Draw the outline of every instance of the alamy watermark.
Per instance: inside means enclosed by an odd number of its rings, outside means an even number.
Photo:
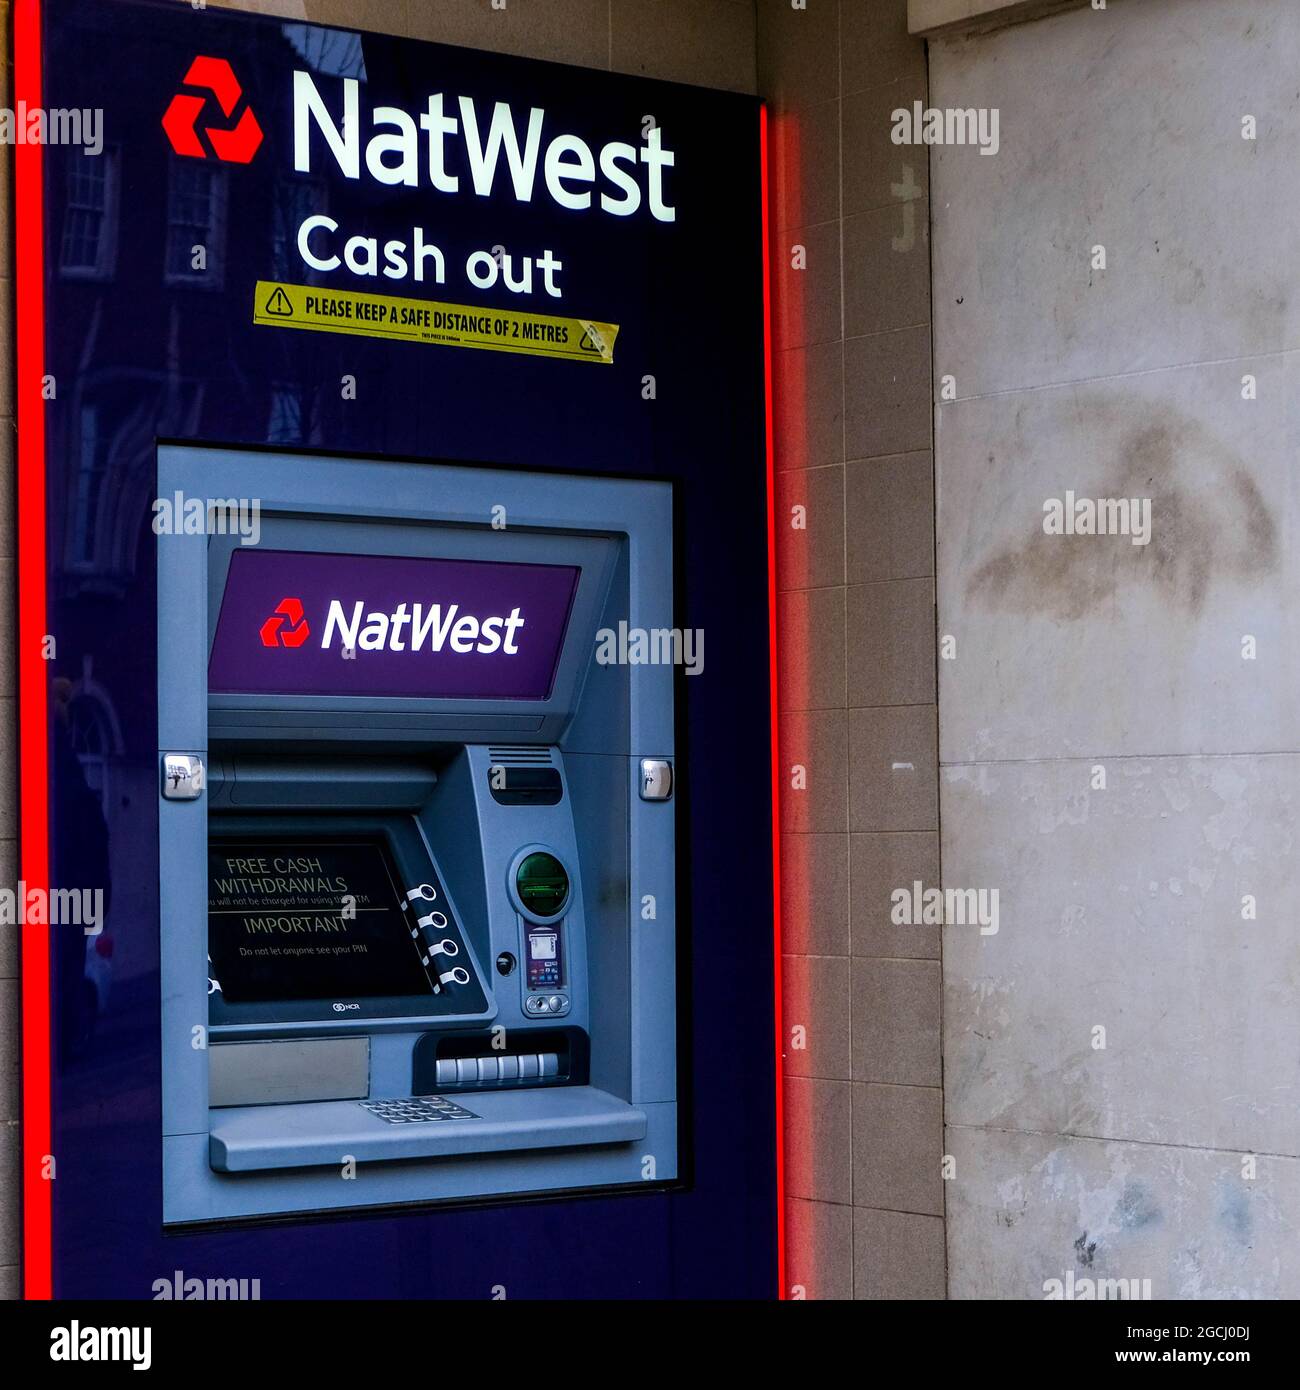
[[[1073,1270],[1067,1270],[1062,1278],[1049,1278],[1043,1282],[1044,1301],[1083,1301],[1152,1300],[1152,1282],[1150,1278],[1076,1278]]]
[[[0,926],[23,925],[81,926],[86,936],[98,936],[103,932],[104,909],[104,889],[46,889],[38,887],[28,888],[24,880],[20,880],[16,888],[0,887]]]
[[[0,144],[17,145],[53,145],[80,146],[87,155],[98,156],[103,152],[103,111],[99,108],[56,108],[28,107],[26,101],[20,101],[16,108],[0,107]]]
[[[1150,498],[1097,498],[1079,497],[1071,490],[1067,490],[1062,498],[1050,497],[1043,502],[1043,532],[1048,535],[1116,535],[1129,536],[1133,545],[1144,546],[1150,542],[1152,531],[1152,506]]]
[[[704,639],[702,629],[657,628],[651,629],[632,627],[625,621],[620,621],[617,629],[603,628],[596,633],[596,663],[602,665],[682,665],[689,676],[702,673],[704,661]]]
[[[234,498],[210,498],[184,495],[179,489],[172,497],[158,497],[152,504],[152,529],[155,535],[238,535],[241,545],[256,545],[260,539],[260,499]]]
[[[260,1278],[222,1278],[185,1276],[182,1270],[176,1269],[171,1278],[159,1278],[152,1283],[153,1301],[261,1301]]]
[[[151,1347],[152,1329],[147,1326],[98,1326],[73,1320],[68,1324],[51,1328],[49,1357],[52,1361],[75,1362],[130,1362],[133,1370],[149,1370],[152,1364]]]
[[[996,155],[1000,146],[1000,108],[928,108],[918,99],[911,108],[897,108],[891,114],[891,141],[897,145],[977,145],[981,155]]]
[[[892,889],[890,921],[896,925],[929,925],[952,926],[979,925],[980,935],[995,935],[999,929],[999,889],[990,889],[925,887],[919,879],[910,886]]]

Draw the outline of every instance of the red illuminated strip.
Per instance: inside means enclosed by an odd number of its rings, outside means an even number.
[[[764,392],[768,570],[770,723],[772,782],[773,917],[775,1060],[777,1251],[778,1299],[786,1298],[785,1248],[786,1240],[784,1162],[784,1040],[782,990],[780,771],[779,758],[777,613],[773,399],[773,371],[771,310],[770,227],[767,106],[760,106],[761,211],[762,237]]]
[[[45,405],[42,396],[44,353],[42,145],[21,143],[15,147],[17,371],[18,683],[20,827],[19,840],[20,878],[28,889],[49,887],[47,720],[47,673],[41,645],[46,631]],[[52,1181],[44,1166],[52,1147],[51,1110],[51,1034],[49,932],[45,925],[24,924],[21,946],[23,1121],[24,1290],[29,1300],[52,1297]],[[19,108],[38,109],[42,102],[40,0],[18,0],[14,18],[15,90]]]

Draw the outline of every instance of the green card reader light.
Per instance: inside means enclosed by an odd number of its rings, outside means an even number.
[[[552,852],[531,846],[516,856],[509,882],[511,898],[521,918],[522,945],[525,968],[522,981],[524,1012],[531,1016],[561,1016],[569,1012],[570,1004],[566,988],[563,929],[563,915],[570,896],[570,878],[563,864]]]

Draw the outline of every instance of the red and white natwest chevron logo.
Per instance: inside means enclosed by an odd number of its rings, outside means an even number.
[[[283,647],[296,648],[302,646],[310,634],[310,628],[305,618],[301,601],[294,597],[286,597],[277,606],[274,612],[260,627],[260,638],[264,647]],[[285,627],[286,620],[290,625]]]
[[[202,93],[181,92],[174,96],[162,118],[162,126],[176,154],[207,159],[208,151],[200,137],[200,133],[205,137],[212,152],[220,161],[246,164],[252,159],[263,139],[263,132],[250,106],[246,104],[238,121],[231,129],[197,124],[210,96],[215,96],[225,119],[231,118],[243,95],[243,90],[230,65],[225,59],[201,55],[195,57],[183,80],[183,86],[204,89]]]

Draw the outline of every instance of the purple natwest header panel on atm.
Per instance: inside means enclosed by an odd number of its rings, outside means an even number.
[[[232,555],[209,665],[209,689],[215,693],[544,700],[550,695],[580,570],[576,567],[405,557],[237,549]]]

